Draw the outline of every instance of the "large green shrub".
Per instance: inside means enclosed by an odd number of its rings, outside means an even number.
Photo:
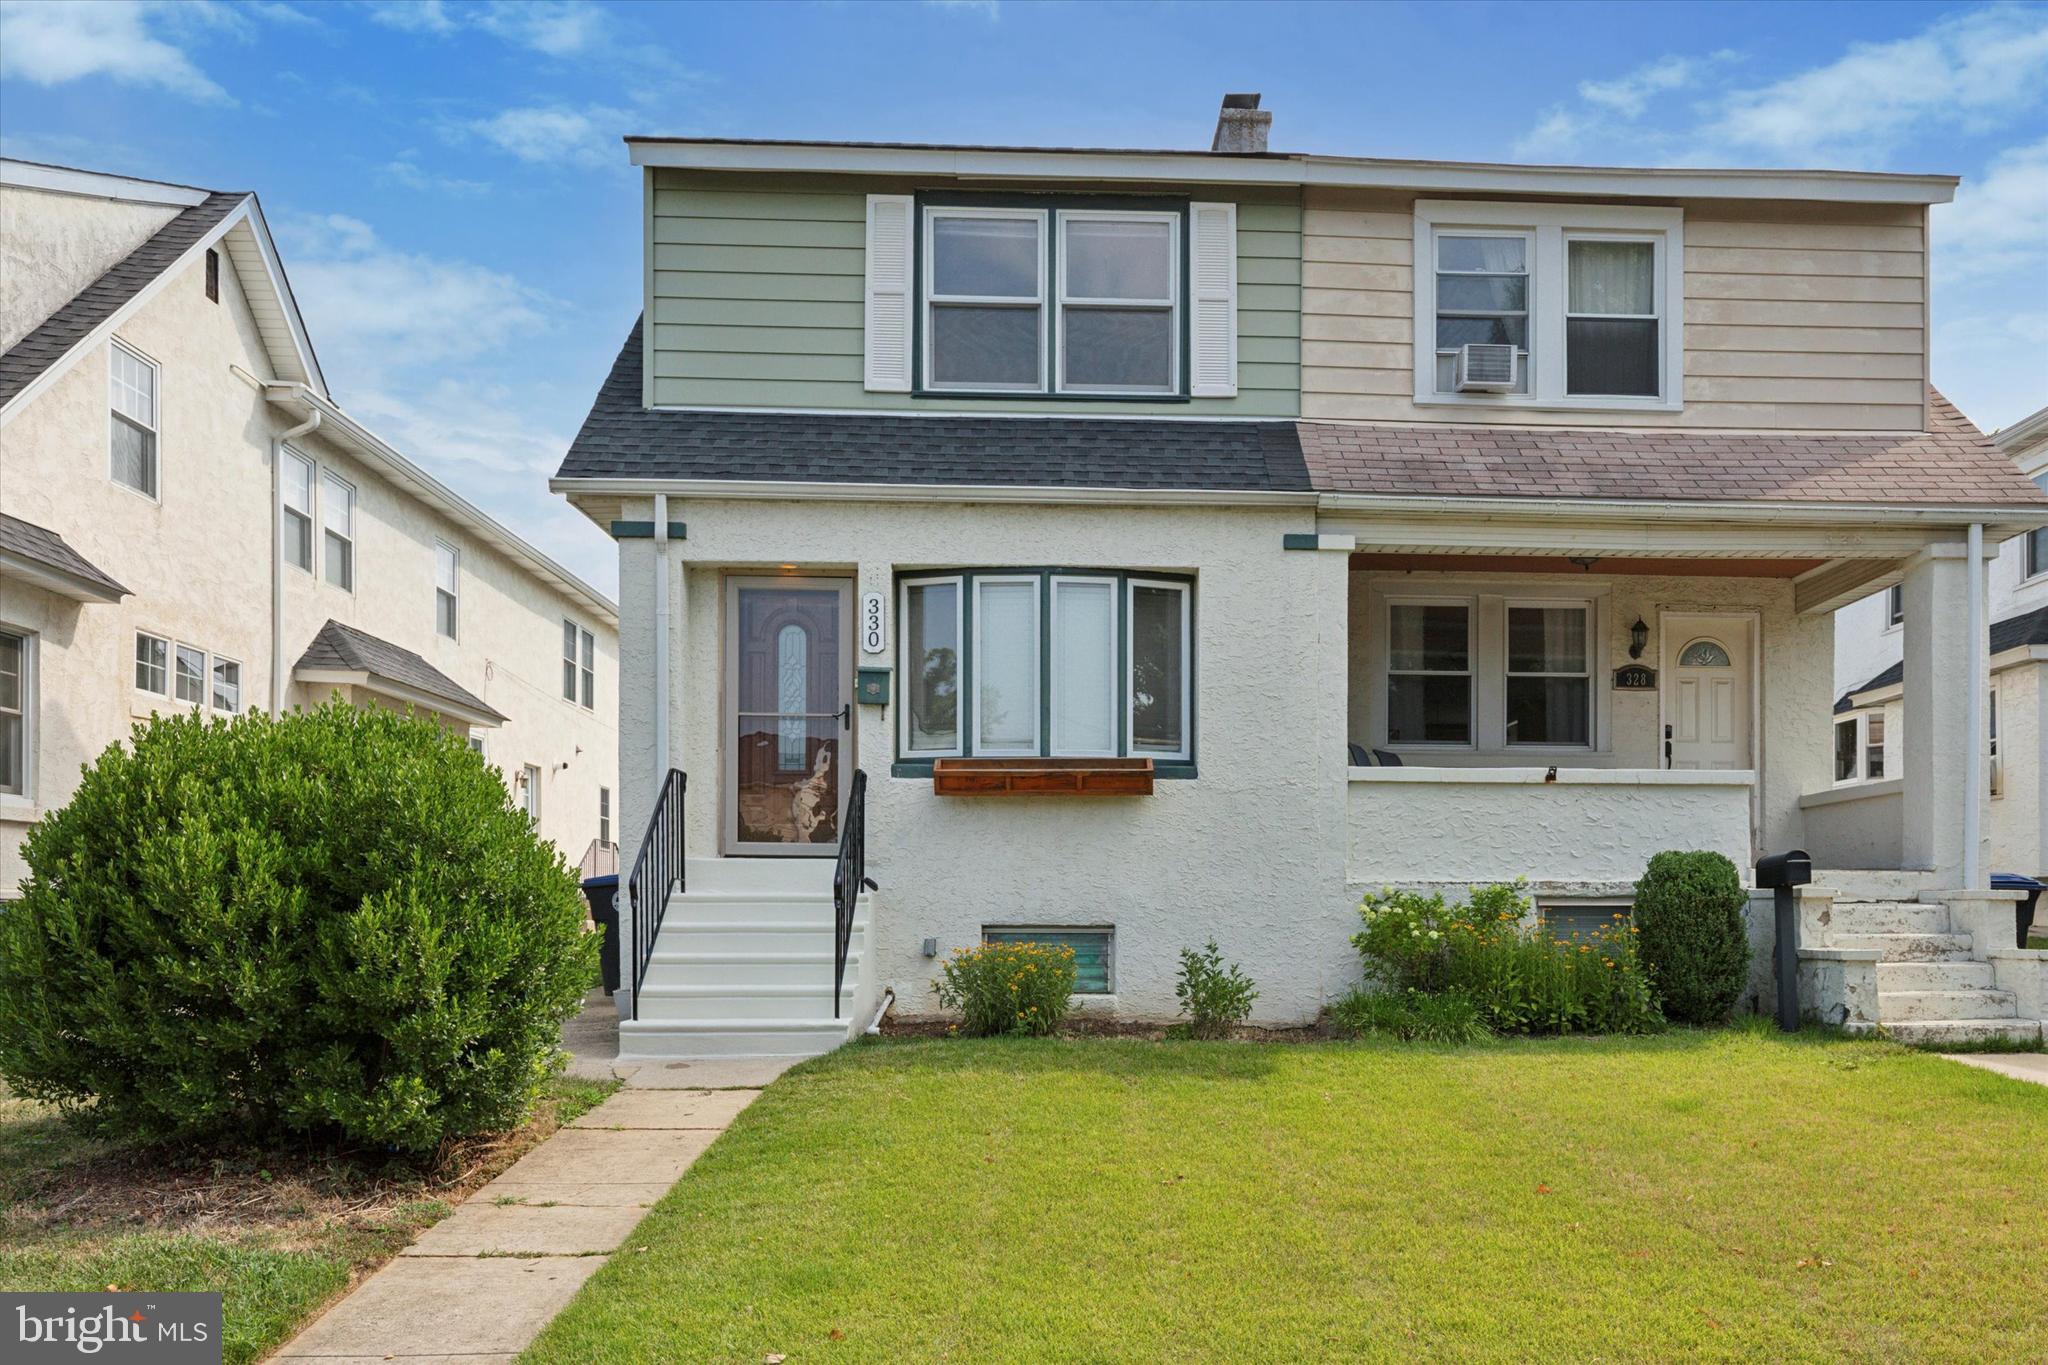
[[[941,979],[933,982],[941,1006],[962,1012],[961,1030],[972,1037],[1014,1033],[1043,1036],[1053,1033],[1067,1016],[1076,979],[1074,949],[1064,943],[992,942],[958,949],[941,966]]]
[[[130,747],[112,746],[90,767],[71,802],[33,827],[22,849],[30,870],[21,901],[0,914],[0,1074],[17,1093],[53,1103],[101,1132],[142,1140],[335,1141],[424,1153],[447,1138],[515,1125],[557,1062],[559,1029],[593,979],[596,950],[571,872],[511,804],[501,780],[456,736],[429,720],[336,704],[274,721],[254,714],[227,724],[173,716],[136,727]]]
[[[1365,927],[1352,938],[1373,984],[1396,995],[1458,996],[1469,1002],[1489,1031],[1502,1034],[1643,1033],[1662,1024],[1630,927],[1618,921],[1595,933],[1559,940],[1540,929],[1525,928],[1530,908],[1519,883],[1477,887],[1464,905],[1448,905],[1442,895],[1390,890],[1366,896],[1359,910]]]
[[[1735,865],[1722,854],[1705,851],[1665,851],[1654,856],[1636,889],[1635,912],[1641,950],[1668,1018],[1697,1026],[1725,1023],[1748,983],[1751,952],[1743,915],[1748,898]]]

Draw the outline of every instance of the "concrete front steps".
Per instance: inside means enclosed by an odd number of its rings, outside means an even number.
[[[1849,1026],[1864,1032],[1879,1027],[1889,1038],[1909,1044],[1947,1046],[2004,1042],[2039,1042],[2043,1037],[2043,1021],[2021,1017],[2015,992],[1996,988],[1994,966],[1981,958],[1971,934],[1955,932],[1949,907],[1942,902],[1893,899],[1835,900],[1823,915],[1822,946],[1828,949],[1876,951],[1877,1020]]]
[[[639,995],[637,1018],[620,1023],[620,1058],[802,1057],[832,1050],[850,1038],[869,908],[864,896],[849,938],[847,968],[834,1019],[833,998],[835,912],[831,894],[831,859],[690,859],[685,867],[685,888],[667,906]]]

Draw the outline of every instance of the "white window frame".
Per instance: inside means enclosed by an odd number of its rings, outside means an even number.
[[[1410,593],[1386,596],[1378,613],[1380,662],[1378,688],[1381,747],[1402,751],[1472,751],[1478,748],[1479,730],[1480,659],[1479,610],[1476,595],[1427,595]],[[1418,740],[1396,742],[1391,739],[1391,681],[1397,676],[1423,676],[1464,677],[1468,679],[1467,740],[1463,742]],[[1396,607],[1461,606],[1466,612],[1466,668],[1462,670],[1418,669],[1393,669],[1391,665],[1392,613]]]
[[[902,579],[899,585],[898,634],[898,660],[905,673],[900,683],[904,693],[898,704],[898,752],[905,761],[961,756],[965,751],[968,708],[965,621],[967,592],[964,576],[957,574],[940,574]],[[912,749],[908,664],[907,652],[910,640],[908,603],[912,587],[950,584],[955,590],[954,637],[956,644],[956,740],[950,748]]]
[[[1117,653],[1129,648],[1122,632],[1122,598],[1116,577],[1084,574],[1054,574],[1049,577],[1049,628],[1044,634],[1048,654],[1041,662],[1041,673],[1047,680],[1047,712],[1053,723],[1053,731],[1046,736],[1048,753],[1054,757],[1117,757],[1118,689]],[[1059,672],[1054,652],[1059,639],[1060,587],[1062,583],[1091,584],[1107,587],[1110,605],[1109,626],[1107,638],[1108,659],[1105,713],[1111,726],[1108,746],[1101,748],[1060,748],[1055,742],[1061,699]],[[1129,717],[1123,719],[1128,734]],[[1185,656],[1185,629],[1183,635]]]
[[[2030,584],[2048,577],[2048,528],[2038,528],[2023,533],[2019,538],[2022,544],[2021,557],[2021,582]],[[2031,472],[2028,477],[2038,486],[2048,493],[2048,468]],[[2042,544],[2042,551],[2037,560],[2035,549],[2037,544]]]
[[[1868,759],[1871,747],[1870,724],[1873,718],[1883,722],[1883,707],[1870,707],[1836,715],[1830,733],[1830,760],[1831,770],[1835,762],[1839,731],[1843,725],[1855,726],[1854,761],[1850,776],[1833,778],[1833,786],[1844,787],[1885,779],[1884,775],[1873,779],[1868,772]],[[1889,727],[1885,727],[1885,733],[1880,737],[1879,746],[1885,758],[1884,768],[1886,776],[1891,772],[1889,737]]]
[[[472,728],[467,735],[468,748],[488,763],[488,750],[487,737],[484,731]]]
[[[1598,749],[1598,715],[1596,677],[1597,630],[1598,614],[1595,601],[1585,598],[1544,598],[1507,597],[1501,602],[1499,672],[1500,681],[1500,721],[1503,747],[1519,752],[1552,752],[1583,753]],[[1555,742],[1518,742],[1508,737],[1507,681],[1516,677],[1583,677],[1587,680],[1586,701],[1586,742],[1582,744]],[[1516,672],[1510,668],[1511,658],[1509,615],[1516,608],[1580,610],[1585,618],[1585,667],[1583,672]]]
[[[523,789],[522,798],[522,809],[537,830],[539,826],[542,813],[540,788],[542,771],[538,765],[522,764],[519,782]]]
[[[242,662],[214,654],[208,674],[207,705],[213,710],[225,715],[240,715],[246,707],[246,692]],[[218,687],[220,670],[224,667],[234,669],[235,706],[223,707],[218,704]]]
[[[284,563],[310,574],[316,574],[321,540],[318,513],[320,470],[316,461],[288,447],[282,452],[286,461],[302,466],[306,471],[306,508],[297,510],[291,506],[286,493],[289,483],[280,477],[279,512],[280,516],[279,551]],[[285,553],[289,541],[284,529],[293,524],[294,517],[303,520],[305,527],[306,558],[304,564],[290,558]]]
[[[195,709],[205,710],[210,696],[211,669],[208,651],[173,640],[170,644],[170,698],[178,703],[192,705]],[[184,655],[189,653],[197,657],[197,697],[185,697],[180,690],[184,680],[180,668]]]
[[[22,767],[18,791],[0,790],[0,808],[19,809],[24,813],[33,809],[37,791],[37,750],[39,711],[37,688],[39,634],[25,628],[0,622],[0,631],[20,641],[19,713],[22,729]]]
[[[1446,356],[1455,356],[1455,350],[1437,346],[1435,336],[1436,321],[1441,314],[1434,306],[1437,274],[1509,274],[1513,272],[1442,271],[1437,253],[1441,242],[1448,238],[1516,238],[1524,242],[1525,307],[1520,311],[1525,321],[1524,335],[1525,345],[1516,349],[1516,377],[1523,391],[1503,396],[1526,401],[1531,377],[1530,363],[1536,343],[1535,291],[1537,242],[1534,229],[1476,228],[1447,228],[1438,230],[1431,239],[1427,268],[1432,306],[1429,329],[1430,360],[1430,388],[1435,386],[1435,367]],[[1478,310],[1453,310],[1453,316],[1511,316],[1517,311],[1504,309],[1485,312]]]
[[[458,546],[436,537],[433,542],[435,554],[435,629],[438,638],[459,641],[461,632],[461,553]],[[444,588],[440,582],[440,561],[443,551],[449,556],[451,587]],[[448,620],[451,630],[441,630],[441,599],[445,595],[449,600]]]
[[[920,360],[919,388],[933,393],[987,393],[994,394],[1047,393],[1051,384],[1047,338],[1053,304],[1048,286],[1047,269],[1048,235],[1053,227],[1046,209],[935,205],[925,207],[920,228]],[[941,383],[934,380],[932,362],[935,327],[931,324],[935,307],[946,304],[1017,308],[1036,307],[1038,314],[1037,345],[1038,380],[1030,385]],[[1019,297],[966,295],[936,295],[933,286],[935,271],[935,225],[940,218],[1033,219],[1038,226],[1036,301],[1028,303]]]
[[[1884,630],[1889,631],[1902,629],[1904,617],[1903,584],[1892,584],[1883,593],[1885,622]]]
[[[601,785],[598,789],[599,823],[598,840],[601,846],[610,847],[615,843],[612,838],[613,828],[612,793],[609,787]]]
[[[562,694],[563,700],[587,710],[594,710],[595,689],[594,685],[595,663],[594,634],[572,618],[562,619],[564,649],[561,662],[565,665],[565,682],[570,683],[571,689]]]
[[[1182,267],[1181,214],[1176,211],[1061,209],[1054,212],[1052,249],[1056,260],[1055,335],[1051,380],[1056,394],[1103,395],[1155,398],[1179,396],[1182,385],[1182,313],[1185,297]],[[1068,384],[1065,379],[1066,321],[1069,307],[1083,310],[1121,308],[1160,311],[1163,304],[1169,320],[1169,380],[1163,388]],[[1066,224],[1079,221],[1116,221],[1162,223],[1169,228],[1169,286],[1166,300],[1098,298],[1072,296],[1067,292],[1068,254],[1065,237]]]
[[[1043,743],[1044,698],[1042,694],[1046,663],[1044,655],[1045,637],[1040,575],[993,574],[975,576],[972,581],[974,600],[972,613],[974,637],[971,657],[975,666],[973,686],[976,690],[971,710],[974,728],[972,748],[976,756],[999,757],[1038,757]],[[1032,589],[1031,633],[1040,682],[1034,688],[1034,704],[1031,710],[1031,739],[1026,747],[992,747],[982,743],[979,664],[985,656],[984,637],[986,614],[982,611],[980,598],[983,588],[990,585],[1025,585]]]
[[[161,505],[163,468],[162,455],[163,380],[161,364],[134,346],[118,338],[110,340],[108,367],[108,468],[110,483],[154,504]],[[145,428],[150,437],[151,490],[144,490],[126,482],[114,474],[113,464],[112,423],[119,421],[136,421],[133,417],[121,411],[114,401],[119,384],[113,359],[113,352],[122,353],[145,368],[151,377],[150,422]]]
[[[1566,410],[1675,412],[1683,409],[1684,242],[1682,209],[1633,206],[1530,204],[1419,199],[1414,212],[1414,402],[1419,405]],[[1533,234],[1528,306],[1530,314],[1527,393],[1465,394],[1437,391],[1435,243],[1439,235],[1504,235],[1517,231]],[[1650,240],[1655,244],[1655,285],[1658,299],[1660,393],[1657,397],[1572,395],[1566,392],[1566,305],[1568,301],[1567,239]]]
[[[175,670],[175,641],[172,637],[156,635],[153,631],[138,629],[133,632],[133,642],[128,661],[129,676],[132,689],[140,695],[169,701],[175,696],[172,680]],[[141,682],[137,670],[143,663],[136,649],[144,638],[157,641],[165,646],[163,688],[159,690],[149,688]]]
[[[1074,990],[1075,997],[1091,1000],[1111,1000],[1117,997],[1117,932],[1114,924],[1087,924],[1075,925],[1032,923],[990,923],[981,926],[982,944],[988,945],[990,933],[1007,935],[1024,934],[1062,935],[1097,934],[1105,935],[1105,989],[1101,992]]]
[[[1172,762],[1190,761],[1195,718],[1193,712],[1194,624],[1192,610],[1192,584],[1184,581],[1133,576],[1126,577],[1120,643],[1125,656],[1123,686],[1125,695],[1124,746],[1130,757]],[[1135,649],[1131,634],[1136,617],[1134,606],[1135,591],[1140,588],[1178,591],[1181,605],[1181,685],[1180,708],[1182,734],[1179,748],[1171,752],[1154,748],[1139,749],[1135,734]]]
[[[320,557],[322,561],[323,581],[343,591],[354,594],[359,576],[360,558],[356,553],[355,512],[359,498],[357,487],[330,469],[320,470]],[[346,557],[347,583],[335,583],[330,574],[328,535],[335,535],[350,547]],[[345,533],[334,531],[329,523],[328,507],[329,495],[338,489],[343,494],[347,528]]]

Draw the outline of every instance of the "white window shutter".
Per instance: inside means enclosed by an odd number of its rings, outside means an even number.
[[[911,380],[913,199],[902,195],[868,195],[867,200],[865,268],[865,390],[910,392]]]
[[[1235,204],[1198,202],[1191,205],[1191,361],[1190,392],[1193,397],[1234,397],[1237,393],[1237,342],[1236,319],[1237,271]]]

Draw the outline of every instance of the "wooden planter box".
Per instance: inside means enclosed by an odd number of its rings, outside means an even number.
[[[937,758],[933,764],[934,794],[950,796],[1020,795],[1134,796],[1154,793],[1154,764],[1151,758],[1020,758]]]

